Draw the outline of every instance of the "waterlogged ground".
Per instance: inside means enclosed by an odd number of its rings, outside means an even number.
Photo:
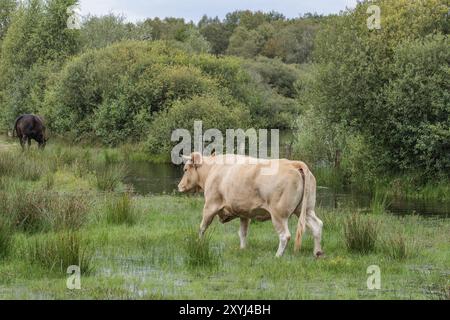
[[[277,245],[277,238],[270,223],[252,223],[250,231],[248,249],[243,251],[238,248],[237,221],[223,226],[215,222],[210,233],[210,248],[214,261],[208,266],[192,266],[188,262],[192,255],[187,248],[192,227],[199,224],[202,201],[198,199],[161,196],[135,199],[142,211],[138,221],[134,226],[115,226],[99,221],[83,228],[82,232],[88,244],[95,252],[92,263],[95,269],[90,275],[81,277],[81,290],[70,291],[66,287],[66,276],[26,262],[17,256],[0,263],[0,298],[51,299],[335,299],[428,299],[447,298],[450,273],[450,225],[448,220],[413,217],[396,218],[388,215],[375,217],[381,224],[380,237],[375,252],[365,255],[350,253],[346,249],[341,225],[347,212],[317,210],[325,222],[324,239],[325,258],[317,260],[312,257],[312,238],[307,234],[301,254],[293,254],[292,242],[283,259],[274,258]],[[411,256],[401,259],[391,258],[383,244],[383,239],[388,237],[395,231],[404,233],[411,246]],[[381,272],[381,290],[367,290],[367,268],[371,265],[379,265]],[[296,221],[292,218],[291,231],[295,230]]]
[[[36,248],[43,257],[47,252],[31,245],[58,237],[62,230],[49,228],[36,232],[16,231],[12,238],[10,253],[0,260],[0,299],[314,299],[448,299],[450,286],[450,220],[440,216],[424,217],[414,215],[396,216],[388,213],[380,214],[362,213],[354,208],[339,208],[319,207],[316,212],[324,222],[323,246],[327,256],[318,260],[312,256],[313,244],[310,234],[306,234],[302,250],[299,254],[293,254],[293,243],[290,244],[284,257],[280,259],[275,258],[278,239],[270,222],[251,224],[247,250],[239,250],[238,221],[223,225],[215,221],[208,233],[207,242],[199,243],[196,239],[196,230],[200,223],[203,201],[200,197],[163,195],[155,196],[132,196],[127,208],[133,219],[122,223],[110,218],[110,202],[125,188],[120,182],[114,192],[99,191],[89,162],[106,162],[100,152],[89,155],[77,149],[73,150],[50,147],[43,153],[30,155],[42,175],[29,180],[18,169],[2,181],[2,186],[9,187],[8,192],[20,187],[30,190],[44,189],[51,193],[60,192],[71,195],[84,193],[88,207],[82,225],[77,232],[81,239],[79,251],[90,257],[90,273],[81,273],[81,290],[67,290],[67,275],[59,260],[50,264],[42,264],[30,255],[30,248]],[[344,226],[349,217],[356,212],[367,222],[377,226],[375,247],[366,254],[351,252],[347,249]],[[367,268],[373,265],[379,266],[381,290],[369,290]],[[291,234],[295,233],[297,218],[290,220]],[[45,167],[55,159],[59,162],[50,169]]]

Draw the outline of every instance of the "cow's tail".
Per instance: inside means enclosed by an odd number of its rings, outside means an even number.
[[[23,115],[19,116],[15,121],[14,126],[12,132],[12,136],[15,137],[16,137],[17,133],[17,125],[19,121],[19,120],[23,118]]]
[[[301,247],[303,234],[306,228],[306,221],[308,201],[309,197],[310,179],[311,175],[310,171],[308,167],[305,163],[301,162],[299,164],[299,170],[302,171],[304,184],[303,191],[303,195],[300,214],[296,233],[295,244],[295,252],[299,251]]]

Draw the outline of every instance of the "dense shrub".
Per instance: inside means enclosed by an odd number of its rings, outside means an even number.
[[[193,133],[194,123],[197,119],[203,121],[203,131],[213,128],[218,129],[225,135],[227,129],[240,128],[244,129],[251,124],[250,114],[244,105],[236,103],[236,105],[223,105],[217,96],[205,95],[207,96],[197,96],[190,99],[177,101],[168,109],[159,113],[150,127],[149,134],[146,144],[147,150],[153,153],[165,153],[170,152],[172,146],[179,142],[170,142],[171,133],[176,129],[186,129]],[[192,147],[194,142],[192,138]]]
[[[336,125],[362,136],[373,156],[367,165],[380,171],[403,172],[422,170],[428,177],[449,171],[449,112],[450,100],[448,92],[450,49],[447,36],[442,35],[448,33],[448,6],[444,0],[436,0],[421,2],[403,0],[399,1],[377,0],[360,2],[355,9],[329,19],[317,36],[315,55],[318,68],[310,88],[312,93],[307,102],[324,121],[324,129]],[[373,4],[379,5],[382,12],[382,28],[378,30],[369,30],[367,26],[367,7]]]
[[[293,95],[293,87],[289,82],[295,80],[296,74],[293,68],[286,67],[281,71],[276,71],[276,65],[268,72],[264,73],[263,81],[256,81],[242,66],[242,60],[235,58],[217,58],[207,54],[191,54],[167,42],[157,41],[152,43],[132,41],[117,44],[97,50],[91,50],[73,59],[67,64],[47,91],[42,112],[47,118],[52,129],[65,134],[70,133],[78,140],[85,138],[98,138],[105,144],[117,144],[128,141],[142,141],[147,133],[156,113],[160,115],[168,112],[177,101],[193,99],[199,96],[218,97],[214,103],[223,105],[234,112],[239,108],[243,114],[250,112],[257,123],[258,117],[268,119],[272,117],[265,112],[273,109],[272,116],[279,114],[282,125],[292,121],[292,101],[288,102],[278,98],[277,90],[286,95]],[[161,138],[158,143],[170,140],[170,134]],[[273,91],[265,92],[268,86],[276,87]],[[219,127],[229,127],[230,122],[224,122]],[[259,66],[259,74],[263,72]],[[271,127],[279,127],[278,123]],[[280,74],[286,75],[279,79]],[[150,135],[155,133],[150,129]],[[244,120],[243,125],[248,125]]]

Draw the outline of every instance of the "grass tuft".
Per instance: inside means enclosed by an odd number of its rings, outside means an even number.
[[[129,194],[125,193],[118,198],[116,198],[109,200],[106,206],[106,219],[108,223],[113,224],[124,224],[131,225],[135,224],[137,217],[136,209]]]
[[[126,175],[126,166],[122,164],[116,164],[114,165],[108,165],[97,168],[95,175],[96,176],[97,188],[102,191],[107,191],[111,192],[115,191],[117,187],[121,184]]]
[[[387,192],[382,191],[380,188],[376,188],[373,194],[370,207],[371,213],[375,215],[380,215],[385,213],[388,206],[388,199]]]
[[[414,243],[410,242],[403,234],[395,233],[389,239],[384,242],[383,246],[383,250],[386,255],[395,260],[401,261],[406,259],[412,257],[417,250],[416,249]]]
[[[344,225],[344,231],[346,246],[349,251],[354,252],[366,254],[374,251],[378,235],[378,226],[377,222],[372,219],[368,217],[364,217],[357,214],[353,214],[345,220]]]
[[[218,252],[211,247],[211,238],[210,233],[205,234],[202,238],[199,238],[198,232],[192,230],[187,233],[187,237],[185,242],[186,258],[185,262],[186,262],[188,268],[192,270],[199,269],[216,269],[220,266],[222,258],[220,252]]]
[[[79,266],[82,274],[86,275],[92,272],[93,267],[92,263],[93,253],[90,246],[85,243],[79,233],[70,231],[66,231],[56,234],[49,234],[29,240],[26,246],[26,255],[30,263],[35,263],[47,269],[52,272],[56,272],[66,274],[68,266]]]

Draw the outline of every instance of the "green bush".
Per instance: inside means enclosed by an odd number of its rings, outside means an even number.
[[[448,89],[450,50],[448,39],[448,6],[445,0],[433,0],[422,2],[401,0],[397,1],[378,0],[359,2],[355,9],[347,11],[341,15],[329,18],[318,33],[315,46],[315,58],[318,68],[310,87],[311,94],[307,102],[324,121],[323,128],[338,126],[348,132],[363,136],[370,152],[370,167],[376,166],[378,173],[396,173],[400,171],[413,172],[418,170],[424,173],[422,180],[426,181],[434,178],[436,174],[449,172],[450,165],[449,130],[450,125],[448,115],[449,98]],[[378,30],[369,30],[367,26],[367,7],[374,4],[380,6],[382,13],[382,28]]]
[[[175,102],[169,109],[158,114],[151,126],[146,144],[147,150],[152,153],[170,153],[171,147],[179,142],[172,144],[171,139],[172,132],[176,129],[186,129],[193,133],[194,125],[194,121],[201,120],[203,123],[203,132],[211,128],[219,129],[224,136],[226,129],[246,129],[251,123],[249,111],[244,106],[237,103],[229,105],[222,104],[219,98],[215,96],[207,95],[205,96],[197,96],[190,99]]]
[[[293,83],[297,75],[294,67],[284,67],[280,72],[276,69],[282,65],[265,61],[255,66],[257,72],[263,76],[261,81],[251,76],[249,69],[244,67],[241,59],[231,57],[219,58],[206,54],[189,53],[170,42],[162,41],[147,42],[143,41],[126,41],[96,50],[89,50],[68,62],[47,88],[41,112],[46,117],[51,128],[55,132],[71,136],[76,141],[99,141],[104,144],[117,145],[122,143],[143,141],[149,131],[154,134],[151,127],[156,115],[166,112],[175,104],[202,96],[216,97],[220,104],[236,109],[240,108],[242,113],[250,112],[250,118],[245,116],[244,120],[251,120],[252,126],[289,127],[294,115],[298,113],[298,106],[292,98],[294,92]],[[268,72],[263,72],[264,64],[273,66]],[[164,140],[157,140],[158,145],[171,138],[164,135]]]

